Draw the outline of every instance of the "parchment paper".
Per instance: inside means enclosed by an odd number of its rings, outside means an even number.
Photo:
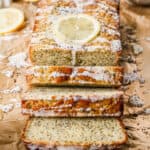
[[[136,37],[136,41],[139,45],[143,47],[143,53],[136,56],[133,53],[133,49],[127,46],[125,42],[123,45],[123,59],[130,54],[136,60],[132,62],[124,61],[123,60],[122,64],[125,68],[125,73],[133,73],[134,67],[136,66],[137,73],[138,77],[142,77],[146,82],[141,84],[138,80],[133,81],[130,85],[126,85],[121,87],[125,92],[125,109],[123,119],[129,138],[128,142],[123,149],[140,150],[146,150],[150,149],[150,115],[148,115],[150,108],[150,43],[150,7],[142,7],[129,5],[123,0],[121,2],[120,14],[121,18],[121,26],[122,40],[126,42],[130,45],[132,42],[127,42],[128,37],[131,29],[130,28],[134,29],[134,33]],[[14,5],[24,10],[26,17],[26,25],[24,29],[17,33],[4,37],[0,37],[0,99],[0,103],[3,107],[8,104],[12,104],[12,107],[4,113],[4,110],[0,110],[0,150],[24,150],[25,148],[20,138],[21,132],[24,126],[26,118],[25,116],[21,115],[20,100],[21,102],[20,96],[27,88],[24,76],[25,68],[29,63],[27,58],[22,57],[21,63],[19,67],[13,66],[12,62],[10,62],[10,57],[20,53],[27,56],[28,50],[28,46],[30,41],[31,35],[31,31],[33,23],[33,19],[35,10],[35,6],[31,4],[24,4],[20,4]],[[137,107],[129,105],[129,97],[133,95],[137,95],[141,99],[144,104],[142,107]],[[133,39],[133,43],[135,42]]]

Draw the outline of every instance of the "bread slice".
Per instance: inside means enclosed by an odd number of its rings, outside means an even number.
[[[118,65],[118,63],[121,53],[122,48],[121,45],[119,27],[119,12],[118,14],[119,1],[113,0],[112,1],[108,0],[93,0],[89,3],[85,1],[73,0],[68,1],[62,0],[60,1],[45,1],[45,3],[40,5],[37,10],[37,14],[33,31],[33,36],[31,41],[30,50],[30,58],[31,62],[35,65],[49,65],[54,66],[52,65],[60,66],[65,65],[72,66],[114,66]],[[95,18],[99,22],[100,26],[100,30],[98,34],[90,41],[86,43],[82,44],[74,44],[72,45],[61,42],[53,35],[53,31],[52,27],[58,19],[58,18],[72,14],[85,14]],[[81,6],[80,3],[84,3]]]
[[[124,144],[127,140],[127,136],[124,129],[121,121],[115,118],[31,118],[27,123],[23,133],[22,138],[24,142],[29,149],[36,150],[48,150],[52,149],[59,150],[84,150],[101,150],[115,149],[120,146]]]
[[[59,117],[64,116],[84,117],[97,116],[121,116],[123,112],[123,103],[122,99],[123,93],[122,91],[108,89],[90,88],[54,88],[50,87],[52,88],[33,88],[28,91],[22,95],[22,113],[25,114],[33,116],[55,116]]]
[[[65,85],[70,86],[86,86],[105,87],[116,87],[121,86],[123,74],[122,76],[123,68],[121,67],[100,67],[96,66],[90,67],[77,67],[59,66],[33,66],[28,68],[26,78],[28,84],[32,86],[54,86],[52,85],[59,86]]]

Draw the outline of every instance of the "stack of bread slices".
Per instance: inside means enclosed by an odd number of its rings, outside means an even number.
[[[92,150],[105,149],[115,149],[121,147],[127,140],[127,136],[122,122],[120,118],[123,114],[123,92],[117,89],[122,85],[123,68],[119,66],[118,62],[121,54],[121,47],[119,27],[119,0],[43,0],[39,2],[37,10],[29,52],[30,59],[33,65],[27,69],[26,76],[26,80],[29,88],[22,96],[22,114],[31,116],[27,122],[23,132],[22,138],[27,148],[34,150],[45,150],[56,149],[61,150],[88,149]]]

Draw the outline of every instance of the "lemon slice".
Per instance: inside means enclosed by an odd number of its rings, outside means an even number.
[[[24,15],[22,11],[18,9],[14,8],[2,8],[4,9],[0,9],[0,34],[9,33],[17,30],[23,25],[24,21]]]
[[[53,27],[53,32],[55,37],[62,42],[68,43],[69,44],[74,43],[79,44],[83,44],[90,41],[91,40],[99,33],[100,29],[100,25],[98,21],[93,17],[85,14],[80,14],[76,15],[69,15],[61,17],[54,23],[52,29]]]

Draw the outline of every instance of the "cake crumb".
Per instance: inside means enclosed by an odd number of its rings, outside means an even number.
[[[2,73],[6,76],[10,78],[11,77],[12,77],[14,72],[12,71],[6,70],[8,71],[3,71]]]
[[[143,52],[144,48],[143,50],[143,47],[138,44],[134,43],[132,43],[133,49],[134,54],[137,55]]]
[[[17,93],[21,91],[21,90],[20,86],[15,86],[14,88],[0,91],[2,93],[6,94],[13,93]]]
[[[136,72],[132,72],[134,73],[125,73],[123,77],[123,85],[127,85],[137,80],[138,80],[138,76]]]
[[[139,79],[138,79],[140,84],[144,84],[145,83],[145,79],[143,77],[139,77]]]
[[[150,114],[150,108],[146,108],[144,111],[145,114],[148,115]]]
[[[144,103],[139,96],[135,95],[131,95],[133,96],[130,96],[128,102],[131,106],[136,107],[141,107],[145,104]]]
[[[26,61],[27,57],[27,54],[25,52],[22,52],[18,53],[15,55],[9,57],[8,60],[9,61],[8,65],[13,66],[17,68],[25,67],[29,65],[28,64]]]
[[[6,113],[11,111],[13,109],[14,105],[12,104],[8,104],[4,105],[0,104],[0,110],[1,110]]]

